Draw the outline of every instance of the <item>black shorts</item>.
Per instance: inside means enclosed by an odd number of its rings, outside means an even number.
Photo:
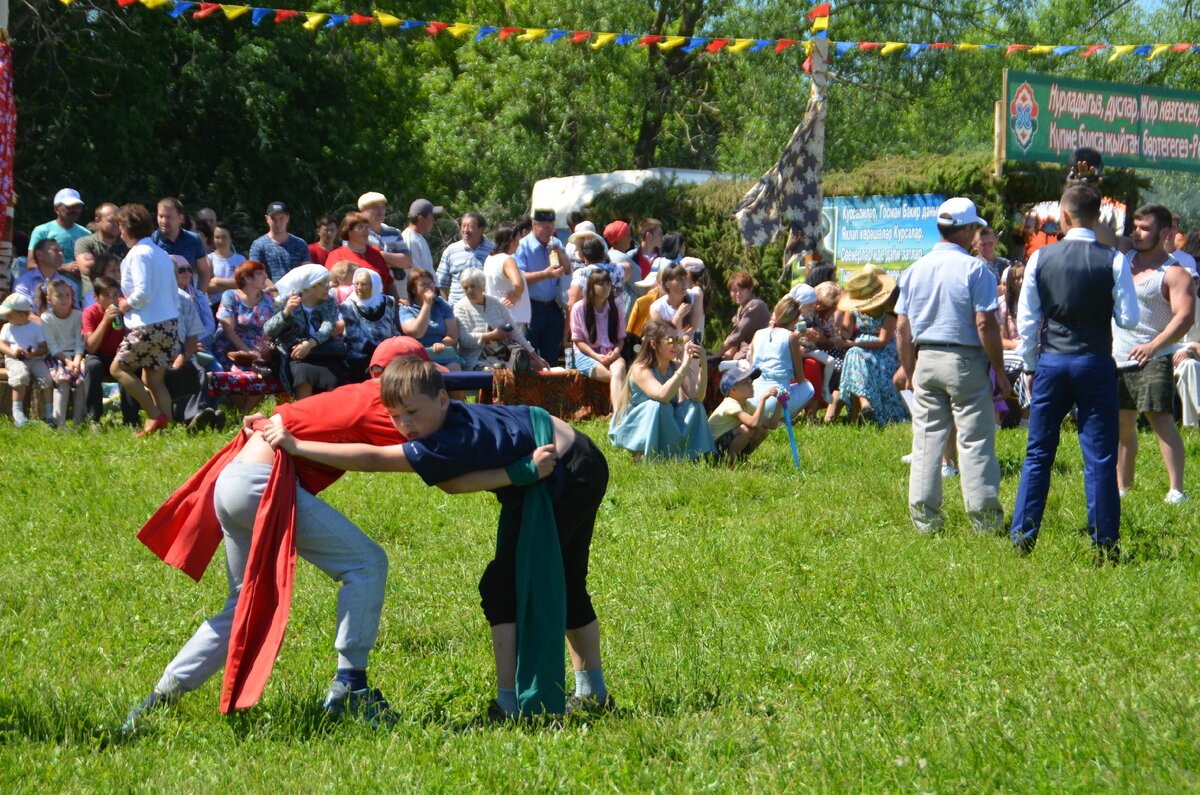
[[[577,430],[574,443],[559,460],[562,477],[562,487],[553,505],[564,569],[567,603],[567,629],[575,629],[591,623],[596,617],[586,585],[591,542],[597,513],[607,488],[609,474],[606,459],[589,437]],[[498,545],[495,558],[488,564],[479,583],[482,609],[490,625],[514,623],[517,611],[516,584],[516,554],[525,489],[506,489],[505,507],[512,509],[501,517],[511,516],[513,523],[502,534],[503,545]]]
[[[1119,409],[1124,410],[1134,410],[1138,412],[1174,413],[1175,388],[1172,357],[1168,355],[1151,359],[1141,368],[1118,371],[1119,399]]]

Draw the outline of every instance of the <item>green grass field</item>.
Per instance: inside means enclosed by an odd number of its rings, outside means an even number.
[[[1143,437],[1137,487],[1124,504],[1123,532],[1133,565],[1096,569],[1085,536],[1081,460],[1074,435],[1066,432],[1042,537],[1034,556],[1019,559],[1005,539],[970,534],[955,480],[947,493],[948,533],[936,539],[918,536],[906,519],[907,469],[898,459],[909,448],[909,429],[798,428],[804,468],[794,471],[782,431],[736,473],[688,464],[634,464],[608,447],[601,422],[582,426],[608,453],[613,477],[593,545],[590,583],[604,633],[605,671],[623,714],[559,730],[486,727],[478,721],[493,693],[490,646],[475,586],[494,542],[495,501],[488,495],[448,497],[410,476],[351,474],[325,496],[385,546],[391,559],[388,595],[371,677],[398,710],[399,722],[387,732],[321,720],[319,704],[333,672],[334,585],[307,563],[300,562],[289,634],[261,704],[232,718],[218,714],[218,679],[159,716],[133,743],[112,742],[127,709],[151,690],[167,660],[225,597],[224,570],[217,560],[199,586],[160,562],[135,540],[136,529],[167,495],[226,440],[226,435],[187,436],[177,431],[135,442],[122,430],[61,435],[0,424],[0,533],[0,787],[1,791],[336,791],[527,790],[688,791],[1175,791],[1200,788],[1200,549],[1196,503],[1165,507],[1166,478],[1152,437]],[[1004,503],[1011,508],[1026,436],[1019,430],[1000,434]],[[1185,435],[1193,484],[1200,436]]]

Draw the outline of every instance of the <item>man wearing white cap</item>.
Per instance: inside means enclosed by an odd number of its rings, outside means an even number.
[[[384,223],[387,207],[387,199],[384,194],[372,191],[362,194],[358,200],[358,209],[367,217],[369,226],[368,244],[378,248],[398,285],[406,282],[408,270],[413,263],[409,247],[400,229]]]
[[[952,425],[957,428],[964,505],[976,532],[1001,532],[1003,514],[999,499],[1000,471],[995,445],[996,430],[989,365],[994,369],[997,386],[1003,395],[1011,391],[1003,368],[1003,352],[996,312],[998,301],[996,280],[983,262],[966,251],[979,227],[987,225],[969,199],[958,197],[945,201],[938,210],[937,223],[942,240],[899,277],[897,338],[902,370],[914,393],[912,463],[909,488],[909,515],[919,532],[939,533],[945,523],[942,511],[942,453]]]
[[[40,240],[51,238],[57,241],[62,249],[64,257],[64,264],[70,265],[75,260],[75,241],[90,234],[87,228],[77,223],[84,204],[78,191],[72,188],[64,188],[55,195],[53,205],[56,218],[38,226],[33,231],[30,238],[28,254],[28,262],[33,263],[33,250]],[[76,276],[79,269],[65,268],[69,272]]]

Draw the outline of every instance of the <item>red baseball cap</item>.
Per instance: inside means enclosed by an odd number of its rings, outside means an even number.
[[[414,357],[426,361],[431,361],[427,351],[415,338],[404,336],[399,336],[386,339],[376,347],[369,364],[369,369],[373,377],[377,376],[376,367],[380,373],[395,359],[406,356]],[[434,365],[442,372],[448,372],[447,368],[441,365]]]
[[[630,227],[628,223],[620,220],[616,220],[608,224],[603,231],[603,236],[610,245],[615,245],[630,234]]]

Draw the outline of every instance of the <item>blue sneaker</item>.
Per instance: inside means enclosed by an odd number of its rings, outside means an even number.
[[[368,688],[353,691],[346,683],[335,680],[330,686],[323,703],[323,708],[327,716],[334,719],[350,716],[374,728],[386,727],[396,720],[389,703],[378,689]]]
[[[121,735],[132,736],[138,731],[144,718],[150,713],[157,710],[166,708],[176,703],[179,699],[179,693],[169,694],[155,690],[140,703],[132,708],[121,728]]]

